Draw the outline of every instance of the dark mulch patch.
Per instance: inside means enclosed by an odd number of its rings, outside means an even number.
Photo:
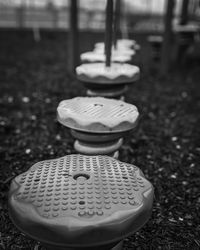
[[[199,195],[200,185],[200,168],[199,164],[200,148],[200,128],[199,124],[200,112],[199,86],[200,82],[200,67],[195,63],[189,69],[183,68],[176,72],[170,73],[166,79],[159,78],[155,73],[143,71],[141,80],[132,87],[127,96],[127,102],[133,103],[137,105],[141,114],[139,125],[131,136],[127,137],[126,142],[122,148],[120,160],[138,165],[142,169],[145,175],[153,184],[155,188],[155,197],[152,216],[148,223],[139,231],[124,241],[124,249],[200,249],[200,199]],[[15,228],[9,218],[7,208],[7,194],[11,179],[26,170],[33,164],[41,160],[59,157],[74,152],[72,139],[67,130],[56,122],[56,107],[61,100],[79,95],[84,95],[84,88],[67,73],[67,46],[65,33],[42,33],[42,42],[35,44],[32,40],[31,32],[7,32],[3,31],[1,36],[0,43],[0,131],[1,137],[0,154],[1,160],[0,183],[0,249],[12,250],[29,249],[34,246],[35,242],[29,239]],[[99,35],[83,34],[81,41],[82,50],[91,49],[93,43],[103,37]],[[146,70],[147,54],[147,47],[143,38],[139,41],[143,44],[140,63]]]

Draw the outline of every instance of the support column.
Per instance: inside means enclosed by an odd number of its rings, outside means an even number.
[[[182,0],[182,5],[180,17],[180,25],[184,25],[187,24],[188,20],[188,10],[189,0]]]
[[[74,73],[75,73],[75,69],[79,64],[80,60],[79,55],[79,43],[78,24],[78,11],[77,0],[70,0],[70,8],[69,15],[70,13],[69,27],[68,46],[68,68],[69,72]]]
[[[161,58],[161,73],[162,75],[166,75],[169,69],[170,59],[171,59],[170,56],[171,56],[170,49],[172,49],[172,45],[171,47],[172,41],[172,26],[173,12],[175,4],[175,0],[167,0],[166,9],[164,20],[164,27],[163,42]]]
[[[115,0],[115,12],[114,16],[113,31],[113,43],[116,49],[117,42],[117,38],[118,39],[121,32],[120,27],[121,27],[120,23],[121,13],[121,0]]]
[[[105,46],[106,62],[106,66],[109,67],[110,67],[111,61],[112,42],[113,26],[113,0],[107,0],[106,13],[106,21],[105,38]]]
[[[23,28],[25,25],[25,8],[26,2],[23,0],[22,0],[20,6],[16,8],[17,14],[17,20],[18,26],[19,28]]]

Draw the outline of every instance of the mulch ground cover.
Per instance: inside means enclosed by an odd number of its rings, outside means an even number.
[[[155,188],[155,195],[152,216],[146,225],[132,236],[124,241],[124,249],[135,249],[139,250],[146,249],[200,249],[200,167],[199,163],[200,149],[200,92],[200,67],[197,62],[188,64],[168,74],[166,78],[159,77],[153,64],[148,69],[149,57],[148,46],[145,42],[145,37],[139,37],[139,42],[142,46],[138,61],[142,69],[140,81],[135,84],[128,93],[126,101],[135,104],[140,112],[140,120],[137,127],[126,140],[121,150],[120,160],[134,164],[141,168],[147,178],[151,181]],[[7,203],[7,195],[11,179],[28,169],[32,165],[41,160],[60,157],[66,154],[74,153],[73,142],[68,130],[59,124],[56,120],[56,107],[61,100],[74,97],[78,95],[85,96],[85,91],[81,84],[67,72],[67,46],[66,33],[42,32],[42,40],[38,43],[34,43],[31,31],[1,31],[0,48],[0,134],[1,138],[0,155],[0,249],[12,250],[25,249],[32,249],[36,243],[17,230],[9,219]],[[102,40],[104,35],[89,33],[81,34],[81,51],[91,50],[94,42]]]

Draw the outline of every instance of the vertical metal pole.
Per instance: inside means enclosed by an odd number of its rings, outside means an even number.
[[[120,25],[121,9],[121,0],[115,0],[115,11],[114,16],[113,31],[113,42],[115,49],[117,46],[117,38],[119,37],[120,29]]]
[[[17,8],[18,25],[19,28],[23,28],[24,26],[24,20],[25,8],[25,4],[24,0],[21,0],[20,6],[18,7]]]
[[[53,28],[56,29],[58,28],[58,11],[59,11],[57,7],[56,9],[56,7],[53,3],[52,5],[52,9],[51,10],[53,22]]]
[[[188,21],[188,10],[189,0],[182,0],[182,4],[180,18],[180,25],[185,25]]]
[[[80,65],[79,64],[80,59],[79,58],[79,43],[78,24],[78,13],[77,0],[70,0],[70,9],[69,14],[70,12],[69,29],[69,35],[68,42],[69,40],[68,47],[68,67],[69,71],[73,72],[74,74],[76,66]]]
[[[175,2],[175,0],[167,0],[165,17],[164,18],[164,32],[162,49],[161,62],[161,74],[165,75],[167,72],[169,68],[170,58],[171,53],[170,51],[171,47],[172,33],[172,25],[173,13]]]
[[[112,50],[111,52],[112,46],[112,42],[113,24],[113,0],[107,0],[106,13],[106,21],[105,38],[105,46],[106,62],[106,66],[109,67],[111,63],[111,56]]]
[[[121,26],[122,38],[124,39],[128,39],[129,35],[128,33],[128,29],[127,14],[127,6],[123,0],[121,3],[121,14],[122,12],[121,19],[121,24],[120,22]]]

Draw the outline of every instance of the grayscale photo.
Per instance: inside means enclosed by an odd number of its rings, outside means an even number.
[[[200,0],[0,0],[0,172],[0,250],[200,250]]]

